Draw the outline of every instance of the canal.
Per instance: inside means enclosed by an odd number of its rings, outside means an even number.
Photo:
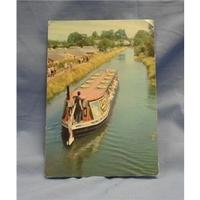
[[[157,146],[157,138],[156,125],[157,121],[156,100],[156,94],[155,89],[150,86],[147,76],[146,67],[141,63],[134,61],[133,57],[134,55],[133,49],[129,48],[109,62],[104,64],[92,73],[96,71],[108,68],[113,68],[117,70],[119,75],[119,87],[113,108],[111,116],[107,124],[99,130],[94,133],[76,140],[70,148],[66,148],[63,144],[61,130],[61,118],[63,110],[63,105],[66,92],[64,92],[55,97],[51,102],[47,104],[46,153],[46,166],[45,170],[48,177],[93,176],[152,176],[157,174],[158,169]],[[72,86],[71,89],[75,88],[91,75],[90,74],[82,80]]]

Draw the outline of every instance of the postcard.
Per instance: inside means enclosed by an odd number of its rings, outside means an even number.
[[[48,22],[47,72],[46,113],[45,161],[45,177],[50,178],[79,177],[99,176],[112,177],[152,177],[157,176],[158,172],[157,121],[156,71],[154,28],[154,24],[153,20],[147,19],[142,20],[87,20],[73,21],[57,20]]]

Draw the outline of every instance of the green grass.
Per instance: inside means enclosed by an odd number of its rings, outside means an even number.
[[[156,87],[156,72],[155,57],[146,57],[143,55],[139,55],[141,56],[136,56],[133,58],[137,61],[141,61],[140,62],[144,63],[145,67],[146,65],[147,70],[147,74],[150,81],[150,84],[154,87]]]

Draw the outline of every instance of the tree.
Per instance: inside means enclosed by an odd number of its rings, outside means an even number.
[[[115,39],[118,40],[123,40],[128,39],[127,35],[124,29],[120,29],[116,31],[114,35],[115,35]]]
[[[152,37],[154,37],[154,26],[150,24],[148,26],[149,32]]]
[[[92,38],[94,39],[98,39],[99,37],[98,33],[96,32],[98,31],[94,31],[92,34]]]
[[[114,46],[114,42],[113,41],[106,38],[102,39],[98,44],[98,49],[101,51],[107,51],[108,48],[112,48]]]
[[[54,49],[58,47],[59,45],[60,47],[60,42],[56,40],[48,40],[48,48],[54,48]]]
[[[101,36],[102,39],[107,39],[114,40],[114,31],[113,30],[110,30],[106,31],[102,31]]]
[[[136,34],[134,38],[133,42],[135,53],[135,55],[139,55],[141,53],[145,55],[146,56],[154,56],[154,38],[152,33],[150,32],[148,32],[143,30],[139,30]]]
[[[74,33],[70,33],[68,37],[67,42],[70,46],[77,45],[79,42],[80,44],[80,42],[82,39],[82,35],[81,34],[77,32],[72,32]]]
[[[85,42],[85,46],[93,46],[95,43],[95,39],[91,36],[90,36],[86,38],[84,42]]]
[[[94,45],[94,40],[90,35],[88,38],[87,34],[81,34],[77,32],[72,32],[74,33],[69,34],[67,41],[67,46],[78,46],[82,47],[85,46],[89,46]]]
[[[63,41],[62,43],[62,47],[66,48],[70,47],[69,46],[67,41]]]

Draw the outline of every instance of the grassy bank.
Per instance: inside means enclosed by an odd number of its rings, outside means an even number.
[[[107,62],[112,58],[119,54],[121,52],[125,50],[124,46],[119,48],[115,48],[109,52],[105,52],[105,53],[100,52],[92,57],[89,62],[80,64],[76,66],[70,71],[66,70],[62,72],[64,73],[57,74],[53,79],[48,81],[47,86],[47,101],[51,100],[54,96],[65,90],[67,85],[69,85],[81,79],[90,72],[98,67],[103,64]]]
[[[156,85],[156,72],[155,57],[150,57],[140,56],[136,56],[133,58],[137,61],[141,62],[146,66],[147,70],[147,75],[150,81],[150,83],[154,88]]]

